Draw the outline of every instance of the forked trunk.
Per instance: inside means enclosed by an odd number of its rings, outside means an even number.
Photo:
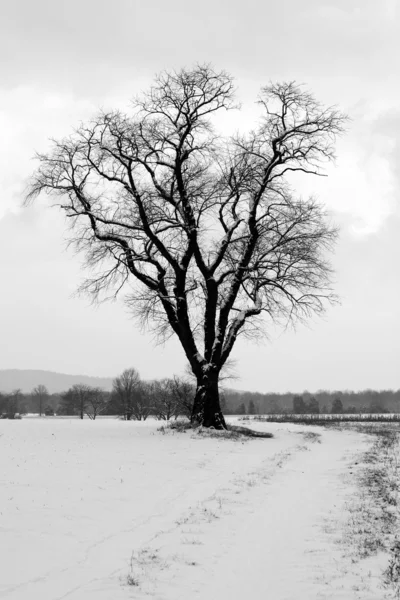
[[[227,429],[224,417],[221,410],[219,397],[218,380],[218,374],[214,373],[204,373],[198,379],[196,392],[192,411],[191,422],[196,423],[205,427],[213,427],[218,430]]]

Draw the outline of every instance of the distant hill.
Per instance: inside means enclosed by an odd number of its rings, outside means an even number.
[[[21,389],[23,393],[28,393],[35,387],[40,384],[45,385],[50,393],[55,393],[64,391],[76,384],[84,384],[102,388],[106,390],[111,390],[112,386],[112,378],[100,377],[93,377],[85,375],[71,375],[41,370],[0,369],[0,392],[8,393],[16,389]]]

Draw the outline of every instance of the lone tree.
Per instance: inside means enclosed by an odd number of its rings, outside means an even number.
[[[49,393],[47,389],[43,384],[40,384],[34,388],[31,393],[32,397],[36,399],[39,416],[42,416],[43,411],[45,407],[49,397]]]
[[[113,389],[112,394],[114,399],[114,403],[117,407],[118,411],[124,416],[125,420],[131,420],[132,417],[141,420],[141,402],[142,384],[139,373],[134,368],[130,368],[123,371],[121,375],[113,380]]]
[[[79,414],[79,418],[83,420],[87,404],[91,394],[91,390],[90,386],[83,384],[75,384],[65,392],[62,395],[62,403],[61,412],[62,414],[71,415]]]
[[[331,268],[324,255],[336,239],[336,230],[329,223],[323,208],[313,199],[295,197],[286,179],[290,172],[321,174],[324,165],[333,158],[335,137],[342,132],[345,117],[334,108],[324,108],[308,93],[294,83],[271,84],[262,89],[258,100],[261,116],[254,130],[228,138],[218,135],[211,119],[219,113],[236,108],[232,76],[202,64],[194,68],[159,74],[149,91],[133,101],[132,113],[102,112],[92,121],[79,127],[71,137],[55,142],[50,153],[37,155],[40,164],[29,185],[28,200],[43,192],[60,199],[57,203],[71,220],[76,248],[84,252],[92,274],[81,288],[98,300],[109,289],[114,297],[122,288],[130,290],[125,299],[139,318],[161,336],[177,335],[197,382],[191,420],[207,426],[226,428],[219,401],[219,376],[239,335],[260,332],[260,319],[264,316],[266,321],[295,321],[323,311],[327,301],[334,300],[330,280]]]
[[[91,387],[89,386],[86,403],[84,408],[87,415],[91,420],[95,420],[98,415],[99,415],[107,409],[109,402],[109,394],[102,389],[98,387]]]

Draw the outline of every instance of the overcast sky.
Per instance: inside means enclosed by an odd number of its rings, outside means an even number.
[[[208,62],[235,75],[243,111],[231,125],[241,127],[250,126],[259,87],[271,81],[294,80],[305,85],[325,104],[336,104],[351,117],[348,133],[337,146],[338,161],[326,179],[311,178],[304,186],[326,203],[342,231],[333,261],[336,271],[336,289],[343,303],[293,332],[272,331],[265,343],[238,342],[234,356],[238,378],[231,386],[258,391],[294,391],[328,389],[400,388],[400,323],[400,178],[400,77],[398,63],[400,52],[400,13],[398,0],[281,0],[278,4],[261,0],[204,0],[200,4],[185,1],[85,0],[11,0],[0,4],[0,51],[2,58],[0,77],[0,280],[2,284],[0,322],[0,368],[27,368],[113,377],[126,367],[135,366],[144,378],[163,377],[184,372],[184,356],[177,343],[171,342],[164,347],[155,346],[150,335],[141,333],[121,302],[93,308],[87,299],[72,297],[83,276],[80,257],[67,249],[64,217],[41,201],[29,209],[21,209],[24,186],[34,167],[33,153],[47,148],[49,137],[61,137],[100,108],[128,107],[130,97],[148,87],[156,71]]]

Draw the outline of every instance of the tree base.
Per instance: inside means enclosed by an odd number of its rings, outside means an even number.
[[[201,426],[207,428],[213,428],[217,430],[228,430],[224,417],[221,411],[214,413],[210,415],[205,415],[203,411],[203,413],[192,414],[191,421],[192,425]]]
[[[199,379],[198,382],[191,417],[191,423],[207,428],[213,428],[217,430],[226,430],[227,427],[220,405],[218,383],[218,376],[214,374],[211,378],[209,373],[203,378]]]
[[[219,407],[215,410],[215,403],[212,408],[202,399],[202,403],[195,400],[191,417],[191,424],[194,426],[201,426],[207,428],[213,428],[217,430],[227,430],[227,426],[222,412]],[[213,408],[214,410],[209,409]]]

